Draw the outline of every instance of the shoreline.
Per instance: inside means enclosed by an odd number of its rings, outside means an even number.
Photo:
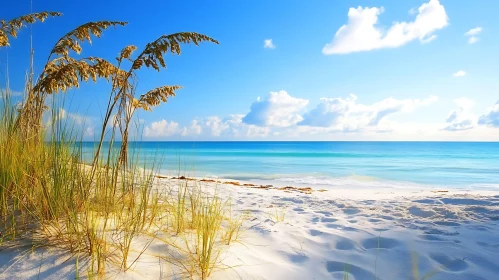
[[[475,195],[490,196],[499,195],[499,189],[477,189],[475,190],[467,188],[449,188],[432,186],[418,185],[399,187],[373,187],[369,188],[365,187],[359,188],[355,186],[345,187],[337,187],[325,185],[299,184],[291,184],[283,182],[275,182],[267,180],[239,180],[223,178],[217,178],[217,179],[202,177],[172,176],[161,175],[157,174],[154,178],[158,179],[179,180],[184,180],[201,183],[212,183],[237,187],[273,190],[288,192],[294,191],[300,193],[311,194],[312,192],[327,193],[333,193],[337,198],[354,199],[390,199],[399,196],[420,196],[459,195]]]

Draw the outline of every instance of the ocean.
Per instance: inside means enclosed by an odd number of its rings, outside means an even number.
[[[499,189],[499,143],[481,142],[135,142],[131,144],[133,156],[144,168],[156,168],[161,173],[167,175],[181,175],[197,177],[221,178],[260,182],[278,185],[337,187],[403,187],[422,186],[440,188]],[[95,143],[91,142],[83,142],[83,149],[86,160],[90,159]]]

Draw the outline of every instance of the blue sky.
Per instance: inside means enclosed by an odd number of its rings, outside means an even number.
[[[100,56],[112,60],[125,45],[134,44],[140,48],[161,35],[182,31],[194,31],[206,34],[220,41],[220,45],[184,46],[182,56],[167,56],[168,68],[160,72],[142,71],[139,76],[139,94],[157,86],[176,84],[184,86],[173,99],[151,111],[138,114],[144,140],[454,140],[499,141],[499,57],[497,53],[499,45],[499,23],[495,12],[499,7],[499,1],[412,0],[408,1],[369,0],[357,1],[144,1],[142,7],[135,2],[111,1],[86,1],[77,6],[70,1],[33,1],[33,11],[61,11],[64,16],[33,25],[36,69],[41,69],[48,53],[58,38],[82,23],[100,20],[116,20],[130,22],[127,26],[106,31],[103,37],[83,46],[82,56]],[[83,126],[88,140],[96,138],[109,92],[109,84],[102,81],[66,93],[65,116]],[[25,72],[29,64],[29,30],[25,28],[9,47],[0,51],[0,87],[4,87],[7,55],[11,90],[23,90]],[[29,1],[20,0],[0,12],[0,19],[8,19],[30,12]]]

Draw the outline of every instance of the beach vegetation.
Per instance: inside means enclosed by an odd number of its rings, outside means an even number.
[[[221,250],[236,238],[242,225],[242,220],[226,214],[229,205],[216,193],[204,194],[199,186],[190,187],[187,182],[176,181],[177,192],[164,192],[155,187],[157,167],[140,166],[137,157],[139,152],[130,147],[130,134],[136,109],[149,110],[172,97],[181,86],[167,85],[152,89],[142,94],[136,92],[138,70],[148,68],[158,71],[166,67],[165,54],[181,55],[181,44],[219,43],[213,38],[194,32],[183,32],[160,36],[140,49],[133,45],[123,47],[114,63],[96,56],[79,57],[85,42],[91,42],[92,37],[100,38],[107,29],[126,26],[126,21],[97,21],[83,24],[63,35],[48,54],[47,61],[36,79],[33,64],[28,71],[23,94],[20,100],[13,100],[8,81],[1,91],[0,132],[0,248],[9,248],[29,244],[33,250],[45,247],[60,249],[75,260],[76,279],[82,276],[84,268],[89,279],[106,275],[111,267],[123,272],[129,271],[154,240],[163,240],[171,246],[174,240],[182,240],[182,246],[173,246],[186,257],[175,260],[165,251],[163,258],[182,267],[188,267],[190,275],[206,279],[219,265]],[[97,82],[100,78],[112,84],[99,136],[89,163],[83,155],[83,132],[64,115],[64,93],[89,81]],[[57,12],[42,12],[0,21],[0,48],[7,46],[26,25],[63,15]]]

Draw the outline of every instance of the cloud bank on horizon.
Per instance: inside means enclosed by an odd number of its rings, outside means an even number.
[[[394,116],[410,113],[424,113],[425,108],[431,106],[439,100],[437,96],[429,96],[423,99],[397,99],[392,97],[370,104],[362,104],[358,102],[358,98],[353,94],[347,97],[327,98],[321,98],[319,104],[313,108],[307,109],[308,100],[291,96],[286,91],[271,92],[263,99],[259,97],[249,108],[249,112],[245,114],[234,114],[224,118],[214,116],[193,120],[190,125],[182,127],[176,122],[164,120],[154,122],[145,127],[145,137],[153,139],[174,136],[188,138],[197,138],[201,136],[205,138],[234,138],[249,139],[271,137],[301,137],[309,135],[321,136],[335,134],[352,134],[361,133],[374,134],[394,132],[409,132],[414,135],[419,134],[428,125],[423,125],[400,123],[390,119]],[[445,120],[436,122],[431,129],[435,133],[442,131],[455,132],[476,129],[499,128],[499,101],[480,116],[475,116],[471,111],[475,102],[465,97],[453,100],[458,108],[450,113]]]

